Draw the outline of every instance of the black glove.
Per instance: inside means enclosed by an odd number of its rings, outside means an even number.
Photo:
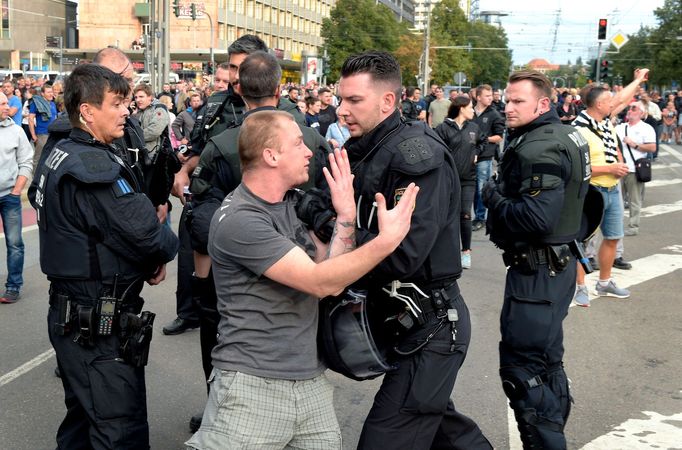
[[[308,226],[322,242],[327,243],[329,242],[333,233],[335,222],[335,213],[328,193],[317,188],[312,188],[305,192],[300,198],[296,206],[296,211],[298,218]]]
[[[494,210],[504,201],[504,197],[500,194],[497,188],[497,184],[495,180],[491,178],[486,183],[482,188],[481,193],[482,202],[486,208]]]

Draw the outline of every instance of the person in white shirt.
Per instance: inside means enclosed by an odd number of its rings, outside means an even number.
[[[633,102],[629,107],[627,115],[627,121],[617,126],[616,131],[623,145],[622,152],[625,161],[628,167],[628,174],[622,179],[623,193],[628,196],[630,207],[630,216],[628,225],[624,231],[625,236],[633,236],[638,234],[642,198],[644,183],[637,180],[635,172],[635,160],[642,158],[646,158],[648,153],[656,152],[656,134],[654,128],[642,120],[647,112],[646,107],[640,102]]]

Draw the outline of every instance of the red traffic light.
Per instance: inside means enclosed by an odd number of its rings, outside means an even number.
[[[606,26],[607,24],[607,19],[600,19],[599,22],[599,26]]]

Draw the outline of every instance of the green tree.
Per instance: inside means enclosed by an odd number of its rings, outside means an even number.
[[[430,26],[431,30],[431,47],[444,46],[464,46],[468,44],[468,22],[457,0],[443,0],[432,9]],[[473,70],[473,65],[470,53],[463,49],[431,49],[429,54],[431,70],[431,80],[440,84],[449,84],[453,82],[453,75],[457,72],[464,72],[470,80]]]
[[[424,43],[424,36],[421,34],[407,33],[399,37],[399,46],[395,53],[396,58],[400,64],[402,72],[403,85],[417,85],[417,77],[420,72],[420,61],[422,56]]]
[[[338,79],[341,66],[348,56],[368,50],[378,50],[394,52],[398,49],[400,37],[408,32],[406,24],[398,22],[389,8],[372,0],[338,0],[335,7],[330,13],[330,17],[323,20],[321,34],[325,41],[324,46],[328,53],[331,71],[329,78],[332,82]]]
[[[512,62],[510,50],[472,50],[472,68],[471,79],[476,84],[480,84],[484,83],[493,85],[494,88],[504,87]],[[469,40],[473,48],[508,48],[508,41],[503,28],[477,21],[469,24]]]
[[[656,49],[655,62],[656,60],[655,70],[652,69],[650,76],[651,81],[655,84],[670,86],[673,81],[682,82],[682,64],[680,61],[680,55],[682,55],[682,40],[679,39],[682,35],[682,0],[665,0],[663,6],[655,10],[654,12],[659,22],[659,27],[651,33],[651,38],[650,45]]]

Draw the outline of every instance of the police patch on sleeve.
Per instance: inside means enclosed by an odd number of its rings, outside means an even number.
[[[118,198],[130,194],[134,193],[134,191],[126,180],[122,178],[118,178],[113,184],[112,186],[114,193],[115,197]]]

